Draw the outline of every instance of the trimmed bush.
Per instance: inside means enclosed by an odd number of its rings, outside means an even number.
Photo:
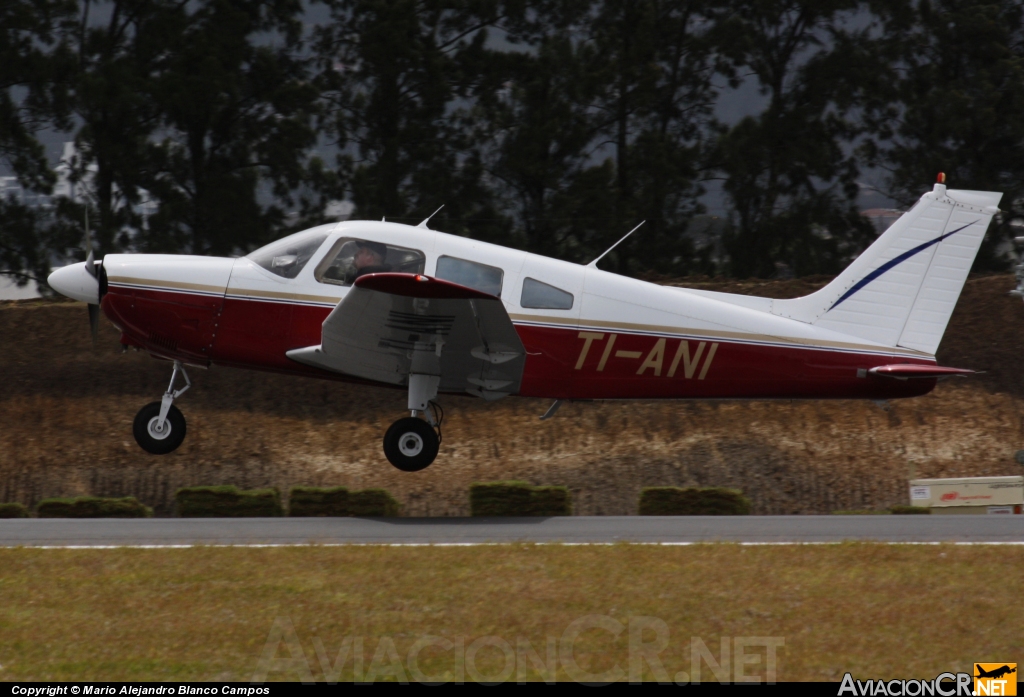
[[[349,515],[360,517],[397,517],[399,513],[399,504],[386,490],[378,488],[349,492]]]
[[[699,488],[653,487],[642,489],[639,502],[639,515],[665,516],[676,515],[749,515],[751,508],[750,502],[740,491],[724,488]]]
[[[18,503],[0,503],[0,519],[25,518],[30,517],[29,510],[25,505]]]
[[[179,489],[175,496],[179,517],[278,517],[283,515],[279,492],[275,489],[264,489],[244,491],[234,486],[204,486]]]
[[[290,490],[289,495],[288,515],[295,517],[335,517],[348,516],[349,492],[345,487],[324,488],[306,487],[295,487]]]
[[[535,487],[523,481],[496,481],[498,482],[475,483],[470,487],[470,503],[471,515],[475,517],[526,517],[571,515],[571,499],[567,487],[553,486],[543,486]]]
[[[893,514],[902,515],[932,514],[931,508],[920,506],[897,505],[892,507],[888,510]]]
[[[568,516],[572,514],[571,496],[567,487],[563,486],[538,486],[532,488],[530,502],[527,515],[534,516]]]
[[[316,517],[321,516],[344,517],[398,517],[401,505],[386,490],[377,488],[350,492],[344,487],[325,488],[303,487],[295,487],[289,493],[289,517]]]
[[[526,515],[522,512],[528,509],[530,504],[531,485],[524,481],[494,481],[496,482],[475,483],[470,486],[470,502],[471,516],[478,517]]]
[[[58,498],[42,500],[37,507],[37,517],[42,518],[145,518],[152,517],[153,513],[152,509],[142,504],[135,497],[114,498],[81,497],[70,499],[62,499]]]
[[[852,509],[850,510],[838,510],[832,511],[832,515],[887,515],[891,512],[887,510],[867,509]]]

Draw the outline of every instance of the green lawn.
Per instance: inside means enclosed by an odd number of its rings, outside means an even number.
[[[1024,662],[1024,634],[1018,628],[1024,605],[1023,548],[1016,546],[893,545],[741,546],[728,544],[667,547],[622,544],[617,546],[335,547],[72,550],[4,549],[0,554],[0,680],[249,680],[263,674],[269,680],[313,678],[369,679],[480,678],[542,679],[556,662],[558,678],[623,677],[642,669],[645,679],[693,677],[692,649],[722,662],[723,639],[731,654],[727,664],[755,676],[765,676],[770,643],[776,647],[778,680],[838,680],[849,670],[857,678],[932,678],[942,671],[969,671],[973,661]],[[715,679],[711,668],[701,660],[703,680]]]

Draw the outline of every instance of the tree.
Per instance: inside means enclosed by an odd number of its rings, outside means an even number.
[[[126,248],[131,243],[129,231],[141,227],[141,221],[132,208],[140,202],[140,180],[149,140],[158,124],[159,114],[148,89],[159,61],[171,48],[183,17],[182,3],[171,0],[112,0],[98,13],[90,0],[81,2],[79,22],[64,26],[62,39],[74,57],[74,65],[67,78],[70,110],[81,124],[75,136],[76,147],[80,156],[74,165],[72,179],[88,183],[87,193],[95,209],[94,238],[100,254]]]
[[[868,28],[847,29],[859,0],[759,0],[734,4],[733,14],[722,27],[722,45],[737,66],[756,80],[768,104],[763,112],[722,130],[714,163],[720,170],[732,208],[734,233],[727,243],[732,272],[736,276],[771,276],[779,262],[789,265],[795,274],[836,273],[873,238],[872,229],[856,209],[858,165],[851,151],[860,130],[849,115],[866,86],[863,66],[873,64]]]
[[[504,224],[491,202],[491,193],[482,181],[483,173],[479,152],[469,134],[472,128],[467,114],[486,71],[488,29],[503,19],[504,5],[487,0],[328,0],[331,21],[316,31],[316,53],[319,63],[318,85],[326,103],[325,128],[341,151],[338,164],[339,177],[355,204],[354,216],[377,219],[383,216],[414,222],[446,204],[433,223],[451,232],[493,237]]]
[[[59,40],[59,28],[74,15],[74,3],[61,0],[10,1],[0,4],[0,163],[16,176],[24,190],[48,194],[56,179],[46,159],[44,149],[34,135],[43,126],[62,122],[60,79],[66,57]],[[14,278],[18,285],[42,281],[48,273],[50,252],[59,243],[48,228],[45,214],[13,199],[0,201],[0,273]]]
[[[147,144],[147,170],[141,180],[159,206],[141,235],[142,247],[150,251],[187,251],[197,254],[229,254],[246,250],[281,233],[286,209],[296,204],[296,191],[308,181],[308,151],[317,143],[312,121],[316,95],[299,52],[301,45],[300,2],[287,0],[270,3],[234,0],[205,0],[178,17],[173,49],[161,58],[146,93],[158,112],[161,137]]]
[[[730,71],[716,52],[714,27],[718,6],[706,0],[606,0],[600,4],[591,26],[598,65],[592,74],[599,95],[597,101],[603,143],[614,147],[616,232],[619,236],[631,222],[648,221],[642,232],[614,252],[620,272],[656,271],[680,275],[694,269],[693,248],[685,233],[691,217],[702,209],[696,201],[702,190],[698,184],[705,152],[709,119],[717,92],[712,79]]]
[[[581,261],[593,251],[595,233],[603,238],[606,224],[613,219],[613,199],[607,194],[611,193],[615,174],[610,162],[594,166],[590,162],[598,126],[589,109],[594,97],[586,66],[593,60],[593,46],[573,34],[577,28],[568,22],[543,26],[526,39],[532,51],[508,52],[497,60],[498,73],[503,77],[500,88],[481,96],[478,142],[491,144],[485,151],[487,168],[521,235],[522,245],[531,252]]]
[[[1000,208],[1006,211],[995,218],[976,260],[974,270],[994,270],[1006,267],[1000,248],[1024,220],[1024,6],[1014,0],[937,0],[908,7],[899,5],[885,8],[889,63],[887,98],[871,110],[874,137],[861,152],[889,171],[888,194],[905,206],[911,205],[939,172],[946,172],[950,188],[1004,191]]]

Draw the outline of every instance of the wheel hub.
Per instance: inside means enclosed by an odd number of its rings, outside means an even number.
[[[409,432],[399,437],[399,449],[402,454],[407,457],[414,457],[420,454],[423,450],[424,446],[424,442],[422,438],[419,434],[413,432]]]
[[[147,429],[148,434],[155,440],[164,440],[171,434],[171,424],[169,419],[165,419],[161,426],[159,416],[154,417],[148,422]]]

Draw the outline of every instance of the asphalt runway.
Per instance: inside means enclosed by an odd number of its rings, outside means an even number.
[[[0,546],[67,547],[230,545],[371,544],[475,544],[525,542],[546,543],[689,543],[706,542],[775,543],[826,543],[848,541],[905,542],[1024,543],[1024,516],[948,515],[913,516],[857,515],[849,516],[642,517],[630,516],[523,518],[305,518],[189,519],[22,519],[0,520]]]

